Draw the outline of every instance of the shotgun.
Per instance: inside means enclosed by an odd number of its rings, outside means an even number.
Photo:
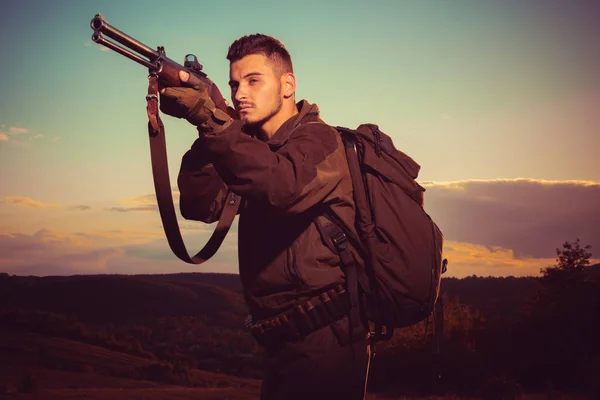
[[[108,24],[101,14],[96,14],[89,24],[93,30],[92,40],[148,68],[149,74],[156,75],[163,86],[180,86],[179,71],[184,70],[199,79],[207,88],[209,94],[217,108],[229,113],[230,111],[219,89],[207,76],[202,70],[203,66],[199,63],[195,55],[189,54],[185,56],[183,66],[166,57],[164,47],[160,46],[155,50]]]
[[[185,246],[178,223],[174,205],[168,167],[164,126],[158,115],[158,82],[163,86],[180,86],[179,71],[184,70],[190,74],[189,82],[200,80],[206,87],[216,107],[235,118],[236,114],[234,109],[228,106],[218,88],[207,76],[194,54],[186,54],[183,66],[167,58],[163,47],[159,46],[156,51],[108,24],[99,13],[89,22],[93,31],[92,40],[148,68],[149,72],[149,85],[147,99],[148,125],[152,170],[157,202],[164,230],[170,247],[175,255],[185,262],[192,264],[200,264],[211,258],[216,252],[223,241],[236,215],[241,201],[240,197],[231,192],[228,200],[212,236],[200,251],[194,256],[189,255]]]

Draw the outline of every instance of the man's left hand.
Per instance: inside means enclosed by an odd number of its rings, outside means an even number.
[[[160,89],[160,110],[164,113],[179,118],[184,118],[193,125],[198,126],[207,122],[213,115],[216,109],[214,102],[210,97],[206,86],[200,81],[194,80],[193,84],[189,83],[190,79],[190,74],[185,71],[179,71],[179,77],[183,85],[179,87],[168,87]]]

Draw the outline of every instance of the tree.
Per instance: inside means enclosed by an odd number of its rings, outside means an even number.
[[[588,251],[592,247],[588,245],[581,247],[579,238],[576,238],[576,241],[572,243],[568,241],[565,242],[562,249],[557,248],[556,251],[557,256],[556,261],[556,265],[550,267],[542,268],[541,272],[544,277],[550,278],[560,276],[564,276],[566,272],[570,275],[573,273],[583,271],[584,267],[590,264],[590,260],[592,253]]]
[[[535,360],[536,374],[529,374],[529,379],[541,383],[545,380],[553,386],[565,390],[591,388],[591,383],[598,378],[591,372],[599,357],[598,339],[600,332],[600,327],[597,322],[600,303],[600,291],[597,283],[590,279],[584,268],[590,264],[591,253],[589,245],[582,246],[578,237],[575,242],[565,242],[561,249],[556,250],[556,265],[541,269],[543,286],[539,292],[529,319],[523,329],[523,342],[528,344],[523,350],[528,360]]]

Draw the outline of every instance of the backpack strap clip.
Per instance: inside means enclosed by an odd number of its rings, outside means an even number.
[[[348,239],[345,233],[335,225],[331,225],[336,228],[333,233],[330,237],[333,244],[337,250],[340,253],[347,249]]]

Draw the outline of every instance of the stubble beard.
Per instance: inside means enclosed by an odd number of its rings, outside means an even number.
[[[282,84],[279,81],[277,90],[274,94],[276,101],[274,105],[271,109],[266,116],[263,117],[258,120],[254,121],[247,119],[244,121],[247,126],[253,130],[258,130],[274,116],[278,114],[282,110],[283,102],[280,96]]]

